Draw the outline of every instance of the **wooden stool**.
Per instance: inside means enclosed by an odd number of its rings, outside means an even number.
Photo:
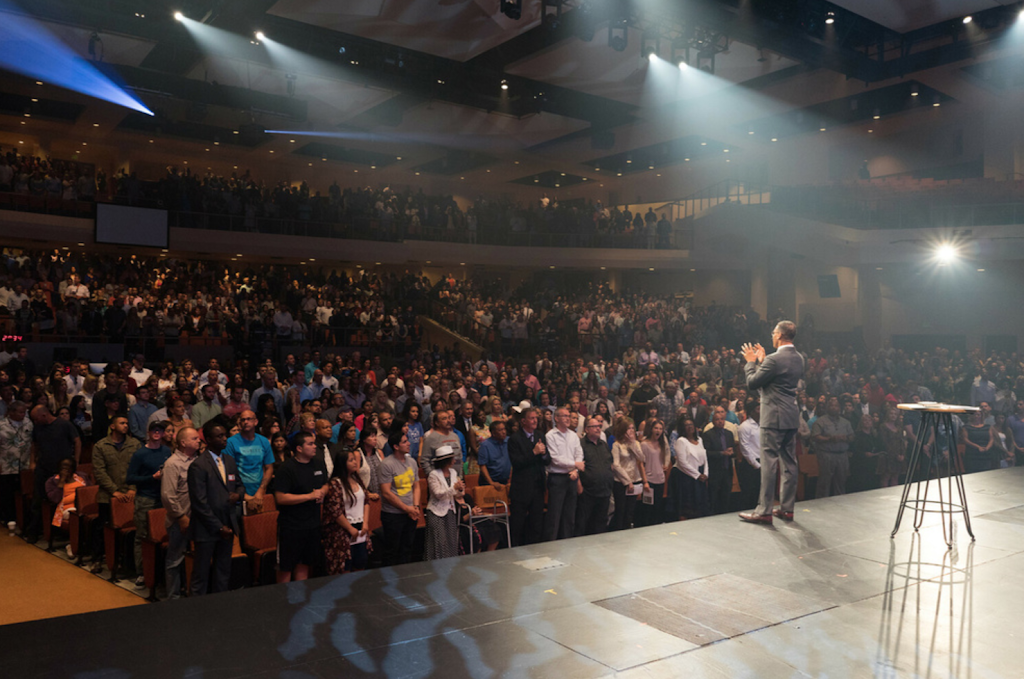
[[[925,512],[941,513],[944,539],[948,547],[953,548],[953,517],[955,513],[962,513],[967,531],[973,542],[975,537],[972,531],[962,476],[962,464],[956,453],[957,442],[953,438],[953,414],[978,412],[978,407],[952,405],[930,402],[897,404],[898,409],[922,413],[922,421],[909,460],[908,469],[897,517],[890,537],[895,536],[900,526],[904,511],[909,506],[913,508],[914,514],[913,526],[916,533],[922,524]],[[928,465],[924,449],[929,438],[934,434],[935,448],[933,454],[937,454],[942,426],[949,438],[949,452],[946,458],[946,478],[948,499],[944,498],[941,478],[935,480],[939,497],[938,501],[927,499],[931,471],[927,466],[921,471],[922,457]],[[953,487],[955,481],[959,504],[954,502]],[[916,483],[915,498],[910,500],[911,487]],[[919,470],[924,476],[923,481],[919,475]],[[922,495],[922,482],[925,490]]]

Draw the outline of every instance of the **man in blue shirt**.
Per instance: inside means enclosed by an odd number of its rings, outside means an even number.
[[[484,440],[480,445],[478,453],[478,460],[482,485],[490,485],[500,492],[505,489],[510,479],[511,468],[505,422],[495,421],[490,424],[490,437]]]
[[[284,393],[277,385],[277,372],[272,368],[267,368],[261,373],[262,385],[253,391],[250,400],[250,406],[254,412],[258,412],[259,398],[265,394],[270,394],[273,398],[278,417],[284,420]]]
[[[160,492],[163,466],[172,453],[171,449],[163,443],[164,433],[169,423],[165,421],[155,421],[147,427],[144,446],[135,451],[130,460],[125,481],[136,488],[134,508],[134,520],[136,528],[134,546],[134,554],[137,577],[135,587],[144,587],[142,556],[142,543],[149,536],[148,521],[148,511],[161,507]],[[140,387],[139,392],[143,391],[146,387]]]
[[[256,432],[257,418],[253,410],[245,410],[240,413],[239,421],[240,433],[229,438],[223,452],[235,461],[245,492],[244,499],[249,510],[256,511],[262,509],[264,494],[273,474],[273,464],[275,460],[269,440]]]
[[[130,408],[128,414],[130,433],[141,441],[146,442],[148,438],[147,433],[147,424],[150,417],[153,413],[157,412],[158,408],[150,402],[151,394],[149,387],[143,385],[139,385],[136,391],[136,404]],[[157,498],[159,494],[159,489],[157,489]]]

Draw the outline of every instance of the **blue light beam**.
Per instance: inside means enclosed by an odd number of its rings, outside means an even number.
[[[0,2],[0,10],[4,15],[0,25],[0,68],[121,106],[150,115],[155,115],[144,104],[120,87],[35,21],[16,12],[8,3]]]

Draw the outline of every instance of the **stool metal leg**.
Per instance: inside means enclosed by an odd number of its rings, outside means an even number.
[[[963,467],[962,460],[956,454],[955,444],[951,444],[950,453],[951,458],[950,463],[953,472],[951,476],[955,475],[955,481],[965,523],[965,527],[973,542],[975,539],[970,520],[966,494],[963,479]],[[952,421],[950,416],[950,432],[952,432]],[[952,502],[952,488],[949,493]]]
[[[927,424],[929,413],[923,413],[921,428],[913,446],[908,465],[908,475],[905,481],[897,516],[895,524],[890,537],[894,537],[900,526],[910,493],[911,485],[914,481],[917,464],[923,448],[923,444],[927,437],[920,435],[926,431],[925,426]]]

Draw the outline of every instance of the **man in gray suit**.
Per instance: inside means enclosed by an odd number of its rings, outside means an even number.
[[[793,520],[798,473],[795,445],[799,421],[799,409],[796,392],[804,371],[804,360],[793,345],[797,328],[793,322],[784,320],[778,323],[772,333],[772,341],[776,351],[767,357],[762,346],[746,344],[742,347],[748,391],[761,390],[760,440],[761,480],[759,505],[753,511],[738,514],[742,520],[755,523],[771,524],[773,515],[786,520]],[[773,511],[777,472],[780,458],[783,464],[781,498],[781,507]]]

